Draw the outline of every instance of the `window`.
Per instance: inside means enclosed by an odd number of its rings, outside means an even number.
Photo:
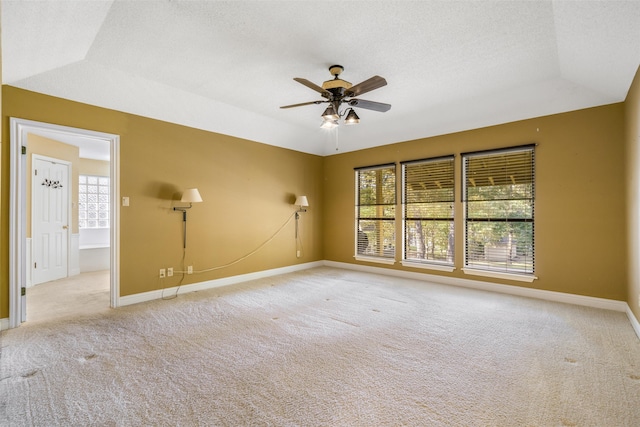
[[[463,200],[465,204],[465,267],[474,269],[517,274],[534,274],[534,201],[535,197],[534,146],[528,146],[500,150],[463,154]]]
[[[395,164],[383,165],[356,169],[356,258],[367,257],[373,257],[380,261],[393,263],[395,258],[395,219],[396,197],[396,183]]]
[[[427,263],[453,266],[454,256],[454,156],[406,162],[402,163],[403,191],[402,195],[404,227],[404,245],[403,260],[411,262]]]
[[[85,175],[79,175],[79,228],[110,228],[109,213],[109,177]]]

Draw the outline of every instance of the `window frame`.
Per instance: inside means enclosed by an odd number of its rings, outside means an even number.
[[[462,270],[467,274],[530,282],[536,279],[535,272],[535,164],[535,150],[536,144],[527,144],[527,145],[465,153],[461,153],[462,163],[462,183],[461,188],[462,192],[464,241],[464,266]],[[490,199],[468,200],[468,191],[469,182],[468,177],[469,159],[485,158],[496,158],[501,155],[512,153],[521,153],[530,152],[531,159],[530,168],[530,197],[522,197],[510,199]],[[470,263],[469,232],[470,224],[491,221],[507,223],[531,223],[530,240],[530,269],[525,261],[525,268],[508,268],[511,257],[508,253],[512,243],[510,239],[505,254],[505,267],[490,266],[482,267],[475,263]],[[519,200],[524,200],[530,203],[530,217],[522,218],[515,217],[497,216],[489,218],[469,218],[470,203],[477,202],[488,202],[495,201],[504,203],[513,202]],[[499,187],[493,183],[483,187]],[[516,178],[510,177],[511,181],[516,185]]]
[[[397,207],[397,167],[396,163],[387,163],[385,164],[354,168],[355,174],[355,218],[354,247],[355,251],[354,258],[359,261],[373,262],[387,264],[395,264],[396,248],[396,229]],[[367,204],[361,204],[361,172],[381,171],[378,180],[382,181],[382,171],[392,169],[390,176],[393,176],[393,185],[387,187],[393,190],[392,201],[378,203],[380,194],[376,194],[375,203]],[[376,239],[376,245],[373,252],[362,252],[362,232],[367,236],[367,249],[369,245],[369,240],[365,230],[361,230],[360,226],[363,221],[371,221],[378,222],[374,231],[377,233]],[[392,224],[386,228],[392,230],[391,251],[385,250],[385,240],[381,236],[384,230],[384,224]],[[362,216],[362,207],[375,207],[377,215],[373,216]],[[392,217],[383,213],[391,207]],[[382,248],[377,240],[382,240]],[[384,190],[383,186],[380,191]]]
[[[401,190],[402,216],[402,266],[430,269],[451,272],[455,270],[455,154],[401,162],[401,168],[402,186]],[[450,245],[449,260],[412,258],[408,258],[408,221],[448,222],[447,244]],[[434,179],[434,183],[445,190],[442,195],[434,194],[438,200],[432,201],[412,201],[407,198],[413,198],[408,189],[408,183],[409,167],[424,165],[433,165],[438,168],[433,170],[431,174],[438,174]],[[409,217],[409,211],[411,206],[432,204],[435,209],[437,204],[441,205],[449,203],[449,212],[447,216],[436,217],[414,216]],[[443,185],[439,183],[443,180],[450,180]],[[425,171],[429,173],[428,166]]]

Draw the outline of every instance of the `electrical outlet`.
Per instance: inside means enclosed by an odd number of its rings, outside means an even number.
[[[193,274],[193,265],[192,267],[191,265],[187,267],[187,274]]]
[[[299,257],[301,256],[301,251],[299,250],[297,250],[296,256]]]
[[[160,269],[159,272],[159,277],[161,278],[165,278],[165,269]]]
[[[172,277],[173,275],[173,269],[174,268],[171,267],[167,268],[167,275],[168,277]]]

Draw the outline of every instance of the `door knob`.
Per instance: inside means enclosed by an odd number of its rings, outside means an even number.
[[[68,230],[68,226],[66,225],[62,226],[62,228],[66,230],[67,228]]]

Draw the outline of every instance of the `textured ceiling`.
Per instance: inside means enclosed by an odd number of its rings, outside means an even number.
[[[3,83],[42,93],[310,153],[324,155],[348,151],[623,101],[640,63],[640,1],[326,1],[25,1],[1,0]],[[341,77],[355,84],[375,75],[384,76],[389,85],[363,95],[359,98],[393,104],[387,113],[358,109],[362,122],[356,126],[340,126],[337,132],[319,129],[324,104],[281,110],[279,106],[321,99],[316,92],[292,80],[298,76],[319,84],[331,78],[327,66],[338,63],[346,67]]]

